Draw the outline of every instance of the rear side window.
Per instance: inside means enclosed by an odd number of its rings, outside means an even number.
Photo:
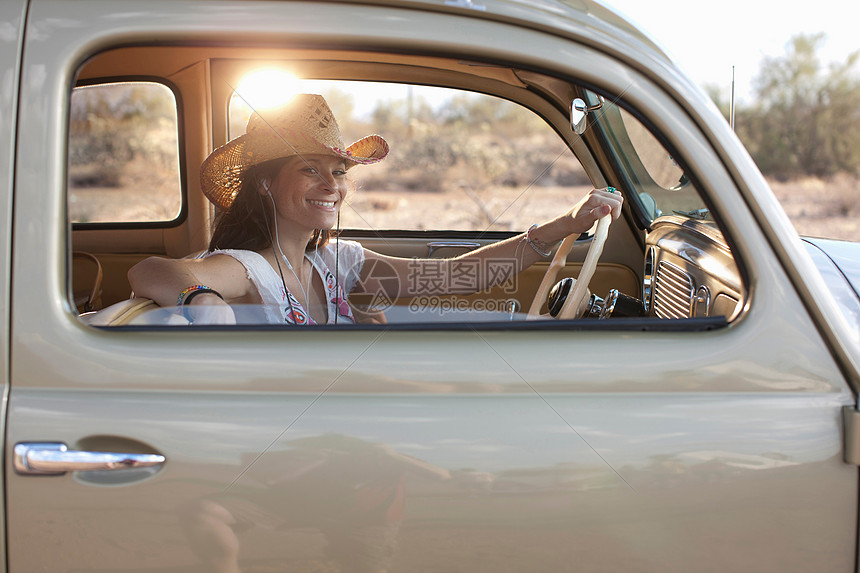
[[[182,198],[179,156],[179,136],[177,102],[174,92],[162,83],[135,81],[101,84],[74,88],[71,98],[69,156],[69,214],[72,223],[165,223],[176,220],[182,212]]]

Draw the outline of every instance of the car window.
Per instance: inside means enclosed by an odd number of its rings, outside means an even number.
[[[710,214],[700,194],[677,161],[656,136],[631,113],[609,99],[604,99],[598,113],[593,116],[594,123],[605,137],[609,153],[614,157],[629,187],[637,192],[631,196],[633,206],[637,207],[649,223],[660,216],[673,214],[703,220],[710,220]],[[590,101],[598,101],[596,95],[589,93]]]
[[[703,199],[661,141],[631,112],[607,99],[580,142],[562,105],[537,109],[544,115],[506,99],[469,91],[416,85],[342,81],[300,81],[275,89],[269,76],[261,93],[320,94],[336,119],[346,146],[370,134],[382,134],[392,149],[384,162],[352,167],[347,175],[354,185],[338,216],[341,240],[318,246],[309,256],[324,281],[326,308],[314,317],[288,296],[296,291],[307,301],[310,281],[287,287],[290,277],[299,278],[283,254],[258,264],[262,247],[245,249],[250,255],[229,255],[242,263],[260,294],[260,302],[231,300],[230,325],[305,324],[301,320],[323,321],[344,315],[347,323],[397,325],[501,323],[540,328],[533,318],[556,316],[567,299],[578,302],[559,314],[567,318],[709,318],[690,329],[719,327],[738,313],[744,292],[730,252],[717,228],[678,229],[689,220],[705,223],[690,213],[703,208]],[[527,241],[529,227],[558,218],[593,188],[584,168],[572,150],[584,143],[590,150],[579,149],[592,169],[604,169],[604,181],[617,186],[651,223],[678,212],[683,220],[645,237],[614,233],[614,244],[605,250],[594,277],[581,281],[586,255],[595,241],[594,227],[574,242],[566,264],[548,265],[558,242],[541,250]],[[132,195],[139,180],[135,142],[117,143],[107,135],[84,137],[112,122],[145,139],[148,133],[161,145],[144,157],[164,159],[178,146],[175,127],[170,138],[166,108],[153,107],[164,115],[145,132],[139,111],[150,109],[133,84],[104,85],[75,92],[88,96],[76,108],[72,123],[85,124],[69,141],[89,143],[89,159],[123,144],[128,150],[122,180]],[[223,318],[176,303],[184,294],[158,305],[135,300],[113,312],[126,322],[89,322],[94,325],[149,326],[216,324]],[[266,107],[279,103],[263,101],[241,81],[229,99],[226,139],[241,137],[252,114],[266,123]],[[487,243],[519,235],[517,250],[500,258],[443,262]],[[537,263],[517,274],[516,269],[529,248],[541,255]],[[423,262],[420,267],[395,270],[383,257]],[[81,147],[70,151],[73,175],[96,162],[77,162]],[[214,238],[213,248],[237,250],[237,238]],[[694,244],[708,256],[690,261],[683,245]],[[250,148],[235,156],[235,147],[224,146],[235,163],[258,152]],[[216,209],[215,230],[220,233],[223,213],[244,213]],[[380,257],[365,267],[366,252],[381,253]],[[155,163],[154,172],[167,173],[169,162]],[[78,190],[73,185],[70,202],[76,202]],[[590,288],[573,287],[573,278]],[[102,110],[89,117],[84,109]],[[623,216],[615,225],[631,224]],[[140,261],[129,258],[128,269]]]
[[[592,188],[582,166],[558,134],[535,113],[515,103],[492,96],[446,88],[382,83],[298,80],[292,89],[298,92],[322,94],[331,106],[347,145],[369,133],[383,134],[392,149],[385,162],[366,167],[358,166],[350,171],[358,186],[340,215],[343,229],[392,230],[520,231],[536,221],[558,216],[558,206]],[[230,101],[229,138],[242,135],[254,104],[252,95],[243,95],[241,85]]]
[[[136,81],[100,84],[73,88],[70,105],[68,186],[69,216],[72,223],[149,223],[174,221],[181,213],[182,197],[179,168],[177,100],[171,89],[160,83]]]

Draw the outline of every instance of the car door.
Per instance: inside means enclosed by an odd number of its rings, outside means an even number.
[[[22,35],[26,2],[22,0],[15,2],[7,2],[0,6],[0,22],[3,22],[5,31],[0,47],[0,74],[3,78],[3,88],[0,92],[0,138],[3,142],[0,158],[0,202],[3,206],[0,218],[0,326],[0,388],[4,398],[2,411],[0,411],[0,432],[5,433],[5,399],[8,393],[9,357],[10,340],[9,335],[11,269],[12,194],[14,157],[15,127],[17,112],[17,95],[20,64]],[[0,548],[0,552],[5,556],[5,542]],[[0,477],[0,486],[4,483]],[[4,508],[1,501],[0,508]],[[5,532],[5,519],[3,525]]]
[[[739,188],[752,183],[728,169],[699,124],[665,89],[622,58],[554,34],[461,13],[361,5],[217,2],[124,1],[77,3],[34,0],[29,10],[16,152],[10,369],[6,455],[8,567],[12,571],[203,571],[224,570],[455,571],[660,570],[834,570],[855,566],[857,470],[842,461],[841,409],[855,400],[835,360]],[[385,55],[408,51],[494,55],[547,68],[561,77],[590,76],[652,122],[697,175],[729,235],[746,282],[743,317],[718,329],[697,329],[694,322],[649,328],[598,327],[548,322],[514,326],[380,327],[304,330],[249,328],[95,328],[78,319],[67,301],[66,145],[68,99],[77,65],[98,50],[135,43],[253,45],[260,33],[270,38],[372,48]]]

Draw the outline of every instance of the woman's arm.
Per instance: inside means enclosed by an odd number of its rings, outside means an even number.
[[[376,260],[392,266],[400,281],[381,280],[377,281],[369,272],[377,266],[365,263],[356,292],[384,293],[393,298],[419,295],[445,295],[454,292],[463,294],[468,286],[469,292],[478,292],[504,281],[543,258],[525,239],[526,232],[492,244],[451,259],[412,259],[392,257],[365,250],[366,261]],[[567,213],[533,229],[528,235],[536,248],[546,253],[556,244],[569,235],[587,232],[599,218],[611,214],[613,221],[620,216],[623,199],[620,193],[611,193],[606,190],[592,190]],[[457,273],[468,271],[469,264],[485,271],[470,274],[473,284],[457,279]],[[400,289],[393,293],[391,288],[396,281]],[[496,272],[487,272],[495,263]]]
[[[187,288],[196,285],[205,285],[218,292],[223,298],[224,303],[236,302],[248,296],[254,289],[243,265],[234,258],[224,255],[216,255],[203,259],[169,259],[157,257],[150,257],[131,268],[128,273],[129,282],[136,297],[150,298],[161,306],[176,306],[180,293]],[[223,301],[215,294],[203,293],[194,297],[191,304],[219,304]]]

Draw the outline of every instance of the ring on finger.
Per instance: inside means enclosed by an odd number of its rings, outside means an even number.
[[[605,188],[605,190],[611,194],[613,194],[617,192],[616,188],[610,186]]]

